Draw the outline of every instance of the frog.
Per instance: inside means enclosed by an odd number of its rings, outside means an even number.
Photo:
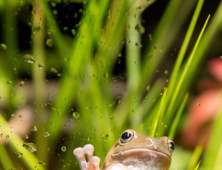
[[[136,131],[132,129],[129,129],[124,131],[121,135],[120,139],[113,145],[107,154],[105,158],[103,166],[99,169],[100,158],[93,155],[94,149],[93,145],[89,144],[85,145],[82,149],[81,147],[75,149],[73,152],[79,162],[81,170],[168,170],[170,167],[172,154],[175,148],[175,143],[166,136],[158,138],[155,138],[141,134]],[[88,163],[85,158],[85,154],[88,157]]]

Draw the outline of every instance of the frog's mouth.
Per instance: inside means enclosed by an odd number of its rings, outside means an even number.
[[[112,156],[111,155],[113,161],[117,160],[121,162],[128,160],[128,161],[133,160],[135,160],[145,162],[156,162],[154,163],[162,162],[164,164],[170,165],[171,160],[171,156],[163,152],[158,151],[158,150],[143,148],[134,148],[136,149],[130,148],[132,149],[129,149],[122,151],[118,153],[113,153]]]

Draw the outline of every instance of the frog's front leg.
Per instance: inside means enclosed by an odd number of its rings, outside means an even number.
[[[82,149],[81,147],[77,148],[73,151],[73,153],[77,158],[79,162],[81,170],[99,170],[99,168],[100,158],[96,156],[93,156],[94,149],[93,145],[89,144],[85,145]],[[88,162],[86,162],[85,155],[86,153],[88,160]]]

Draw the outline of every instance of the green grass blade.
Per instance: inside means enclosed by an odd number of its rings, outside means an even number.
[[[9,135],[8,141],[13,150],[18,153],[22,153],[23,154],[21,158],[24,163],[29,169],[33,169],[37,166],[39,170],[43,170],[46,169],[42,166],[44,165],[39,165],[39,161],[35,156],[35,155],[30,152],[25,148],[23,146],[24,141],[15,133],[11,133],[11,129],[10,127],[2,115],[0,113],[0,119],[1,125],[0,129],[6,137],[6,135]],[[40,147],[42,146],[38,146],[36,147]]]
[[[173,119],[173,124],[172,124],[169,135],[169,138],[173,140],[176,132],[176,129],[178,125],[182,114],[186,103],[188,98],[189,94],[187,93],[184,98],[181,104],[174,120]]]
[[[157,99],[158,98],[160,93],[161,93],[163,88],[164,88],[164,84],[165,84],[163,79],[160,79],[155,82],[155,84],[150,88],[149,86],[148,92],[145,96],[141,104],[139,104],[137,109],[135,111],[133,117],[132,128],[139,131],[139,129],[138,129],[142,122],[143,124],[146,123],[144,120],[145,116],[150,114],[150,110],[152,110],[152,106],[153,108],[155,104]],[[140,130],[142,130],[141,128],[140,126]]]
[[[159,120],[160,116],[162,116],[162,115],[164,112],[162,108],[164,101],[165,103],[165,99],[167,92],[167,87],[164,91],[163,95],[161,99],[160,105],[157,113],[155,116],[154,120],[153,121],[153,125],[151,127],[151,131],[150,136],[153,137],[155,136],[155,134]]]
[[[185,13],[184,12],[181,16],[179,12],[180,17],[177,17],[177,12],[180,8],[182,1],[180,0],[171,0],[168,5],[166,9],[160,22],[155,30],[153,37],[153,41],[150,44],[145,53],[144,59],[142,67],[141,80],[142,80],[141,84],[145,84],[150,81],[154,74],[152,74],[156,69],[163,60],[164,62],[164,58],[172,45],[174,41],[177,37],[179,32],[182,27],[184,22],[189,15],[193,7],[193,6],[196,2],[196,0],[192,1],[186,1],[190,4],[185,4],[183,9],[182,7],[182,9]],[[154,50],[154,44],[157,48],[159,48]],[[157,49],[161,49],[161,53],[160,54],[159,50]],[[167,44],[166,42],[167,39]]]
[[[45,29],[44,24],[45,26],[44,14],[42,6],[36,1],[35,0],[33,7],[35,10],[32,17],[33,21],[33,26],[38,27],[36,26],[40,27],[40,29],[37,33],[35,30],[32,30],[32,52],[34,59],[35,57],[35,62],[32,66],[32,75],[34,86],[35,108],[36,109],[35,124],[39,130],[35,133],[36,137],[36,145],[41,146],[38,151],[37,153],[38,157],[42,159],[42,161],[47,162],[48,158],[47,153],[48,155],[47,146],[47,138],[43,137],[44,128],[46,123],[45,118],[46,109],[41,106],[45,104],[45,95],[43,95],[47,92],[45,91],[46,87],[45,83]],[[44,68],[39,68],[38,64],[40,64],[44,65]]]
[[[222,163],[221,164],[222,152],[222,143],[221,141],[220,146],[218,150],[218,153],[215,160],[213,170],[217,170],[221,169]]]
[[[169,91],[167,97],[167,103],[169,103],[169,101],[171,98],[175,88],[177,84],[177,79],[179,72],[181,68],[181,65],[187,50],[188,46],[189,43],[193,33],[195,27],[201,10],[204,2],[204,0],[199,0],[199,1],[196,8],[191,21],[188,29],[184,40],[178,55],[175,65],[174,65],[170,80],[169,86]]]
[[[174,107],[174,109],[175,109],[174,105],[180,91],[183,84],[185,80],[185,77],[188,71],[189,71],[189,67],[192,65],[194,57],[195,54],[198,46],[202,37],[209,20],[210,16],[211,15],[209,15],[200,33],[193,49],[191,53],[184,69],[183,70],[180,78],[177,85],[171,100],[169,104],[169,106],[166,113],[166,119],[167,125],[170,119],[171,121],[171,117],[174,115],[171,114]]]
[[[219,157],[221,153],[217,152],[222,150],[220,149],[219,151],[218,148],[220,148],[222,141],[221,128],[222,130],[222,110],[220,110],[216,118],[215,119],[213,127],[211,134],[210,140],[208,146],[204,159],[203,164],[203,168],[206,169],[212,169],[213,166],[218,167],[218,166],[222,167],[222,163],[221,161],[217,162],[214,162],[218,159],[222,160],[221,159],[221,157],[217,158],[218,155]]]
[[[11,159],[9,155],[7,150],[6,150],[4,145],[2,144],[0,144],[0,152],[1,150],[0,155],[0,161],[1,165],[5,168],[3,169],[15,169],[15,168]]]
[[[189,165],[187,169],[188,170],[192,170],[197,168],[198,169],[200,162],[200,160],[198,164],[197,163],[200,158],[201,155],[203,150],[203,146],[201,145],[197,145],[195,148],[195,149],[189,163]]]
[[[199,161],[195,168],[194,169],[194,170],[198,170],[199,166],[201,162],[202,161]]]

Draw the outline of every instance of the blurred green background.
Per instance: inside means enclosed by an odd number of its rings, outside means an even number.
[[[72,152],[77,147],[81,147],[88,143],[92,143],[95,148],[95,154],[101,158],[101,166],[108,151],[124,130],[131,128],[141,133],[155,137],[168,136],[176,142],[176,149],[173,156],[171,169],[194,169],[201,159],[200,169],[217,169],[222,166],[219,159],[222,154],[221,132],[222,118],[220,106],[211,105],[213,113],[207,116],[203,113],[199,117],[191,116],[193,102],[197,108],[204,108],[201,102],[195,103],[195,98],[204,91],[201,85],[208,83],[201,81],[216,75],[216,81],[210,81],[211,85],[217,90],[218,99],[212,98],[213,103],[221,103],[221,73],[219,68],[211,74],[212,68],[216,68],[222,57],[221,49],[222,39],[222,2],[217,0],[213,3],[209,0],[161,0],[157,1],[151,0],[62,0],[0,0],[0,169],[79,169],[78,163]],[[197,125],[198,131],[193,137],[189,132],[194,131],[194,127],[185,124],[188,120]],[[220,59],[210,69],[206,69],[209,62],[215,58]],[[209,135],[198,136],[208,127]],[[188,136],[184,134],[188,128]]]

